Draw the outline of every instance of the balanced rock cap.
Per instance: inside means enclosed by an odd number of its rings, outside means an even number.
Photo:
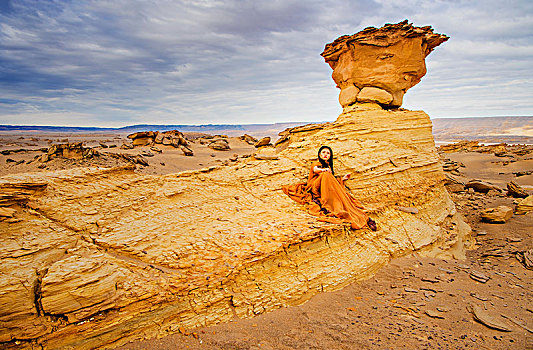
[[[408,89],[417,84],[426,73],[425,57],[437,46],[449,39],[446,35],[434,33],[431,26],[417,27],[405,20],[396,24],[385,24],[382,28],[369,27],[353,35],[345,35],[326,45],[324,50],[321,54],[333,70],[332,78],[340,89],[339,101],[343,108],[356,103],[375,102],[385,108],[401,107],[403,96]]]

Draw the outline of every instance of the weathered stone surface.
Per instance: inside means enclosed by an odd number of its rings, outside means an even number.
[[[533,152],[533,145],[510,144],[502,143],[498,144],[480,145],[478,141],[468,141],[465,140],[454,143],[440,146],[439,151],[447,153],[460,152],[475,152],[488,154],[492,153],[496,156],[503,157],[507,157],[522,156]]]
[[[406,20],[396,24],[387,24],[380,28],[369,27],[351,36],[345,35],[326,45],[322,55],[333,70],[332,78],[341,90],[342,101],[349,101],[353,99],[345,89],[349,89],[355,93],[359,91],[352,88],[362,89],[366,87],[373,87],[381,89],[389,93],[392,98],[383,100],[383,96],[378,94],[380,100],[372,100],[386,107],[397,107],[401,106],[404,94],[408,89],[417,84],[426,73],[425,58],[434,48],[449,39],[446,35],[436,34],[430,26],[422,27],[415,27]]]
[[[339,96],[339,102],[343,108],[344,107],[354,104],[357,100],[357,96],[360,90],[359,88],[358,88],[354,85],[348,85],[348,86],[340,91]]]
[[[148,145],[153,143],[167,145],[171,145],[177,148],[181,146],[188,146],[188,142],[184,136],[180,131],[176,130],[169,130],[163,132],[155,131],[157,132],[150,131],[138,132],[128,135],[127,137],[133,140],[133,146],[143,146]]]
[[[95,152],[90,148],[84,147],[80,141],[75,143],[54,144],[48,148],[47,154],[43,156],[42,161],[44,162],[54,158],[81,159],[85,157],[91,157]]]
[[[161,132],[157,131],[154,139],[154,143],[161,144],[162,144],[163,140],[165,136],[165,134]]]
[[[181,145],[182,146],[179,146],[181,150],[184,154],[186,156],[193,156],[194,154],[194,153],[189,147]]]
[[[13,217],[16,211],[16,209],[3,207],[0,207],[0,220],[2,220],[4,218],[9,218]]]
[[[531,211],[533,211],[533,195],[531,195],[521,200],[517,205],[515,209],[515,214],[520,215],[524,215]]]
[[[491,315],[480,306],[478,305],[472,305],[472,314],[475,320],[481,323],[490,328],[502,331],[510,332],[512,330],[508,324],[498,315]]]
[[[222,151],[226,151],[230,150],[230,146],[228,141],[225,139],[219,139],[211,141],[208,145],[208,147],[212,149]]]
[[[481,212],[481,219],[486,222],[493,223],[504,223],[512,217],[513,213],[513,209],[507,206],[499,206],[495,208],[487,208]]]
[[[239,139],[251,145],[254,145],[258,140],[255,138],[247,134],[245,134],[241,136],[240,135]]]
[[[134,138],[132,142],[133,146],[142,146],[149,145],[154,140],[150,137],[136,137],[138,138]]]
[[[525,198],[529,196],[528,192],[526,191],[519,185],[513,181],[509,182],[511,183],[507,183],[507,191],[508,189],[507,195],[517,198]]]
[[[382,105],[387,105],[391,103],[393,99],[392,95],[386,91],[382,89],[374,87],[364,87],[357,96],[357,102],[376,102]]]
[[[257,148],[269,145],[271,140],[271,138],[269,137],[264,137],[255,144],[256,149]]]
[[[0,181],[0,206],[7,206],[15,204],[22,204],[27,202],[31,196],[38,192],[44,190],[48,184],[45,182],[24,182],[24,181],[13,183]]]
[[[529,249],[529,250],[517,252],[515,256],[524,266],[526,268],[530,270],[533,270],[533,249]]]
[[[503,191],[497,186],[485,181],[474,179],[475,180],[471,180],[465,184],[465,188],[472,188],[474,191],[482,193],[487,193],[492,190],[499,192]]]
[[[22,174],[0,178],[0,185],[14,187],[31,184],[46,184],[46,189],[27,194],[25,199],[32,206],[19,208],[16,214],[22,221],[10,224],[0,221],[0,270],[1,340],[32,339],[45,348],[114,346],[137,337],[164,335],[181,327],[187,328],[226,321],[234,317],[248,317],[283,306],[299,304],[322,290],[335,290],[356,280],[368,277],[392,258],[416,251],[423,255],[461,257],[468,240],[468,228],[457,213],[444,185],[445,178],[431,133],[431,121],[424,112],[388,111],[370,105],[365,109],[358,107],[344,113],[333,123],[295,128],[283,149],[261,148],[259,153],[273,155],[269,160],[244,159],[228,167],[214,167],[164,176],[145,176],[134,173],[131,167],[108,169],[76,169],[65,171]],[[305,180],[310,164],[324,140],[335,150],[337,172],[353,174],[348,183],[355,196],[374,211],[369,214],[379,223],[380,231],[374,232],[367,229],[352,231],[340,226],[315,221],[305,210],[282,193],[281,185]],[[397,207],[416,207],[418,214],[403,213]]]

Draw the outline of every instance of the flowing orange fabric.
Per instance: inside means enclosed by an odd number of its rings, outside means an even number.
[[[292,185],[283,186],[283,191],[292,199],[301,204],[309,204],[309,214],[317,216],[319,221],[328,222],[338,224],[345,222],[350,223],[353,229],[359,229],[365,226],[368,220],[368,216],[363,212],[364,208],[361,203],[345,190],[343,182],[340,178],[337,179],[329,172],[314,173],[314,166],[321,166],[320,163],[314,163],[311,168],[307,183],[300,183]]]

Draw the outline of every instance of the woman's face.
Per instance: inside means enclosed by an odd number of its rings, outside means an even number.
[[[329,149],[325,148],[321,150],[319,156],[322,160],[327,161],[330,159],[331,153]]]

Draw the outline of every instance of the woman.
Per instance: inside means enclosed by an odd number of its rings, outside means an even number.
[[[334,177],[333,162],[333,153],[330,147],[326,146],[321,146],[318,152],[318,161],[312,164],[307,183],[302,183],[283,187],[283,191],[291,198],[301,204],[309,204],[309,213],[313,215],[318,216],[318,220],[338,224],[345,222],[349,222],[353,229],[360,229],[367,225],[373,231],[377,230],[376,223],[365,214],[365,208],[349,193],[344,189],[344,182],[350,178],[350,174],[336,178]]]

